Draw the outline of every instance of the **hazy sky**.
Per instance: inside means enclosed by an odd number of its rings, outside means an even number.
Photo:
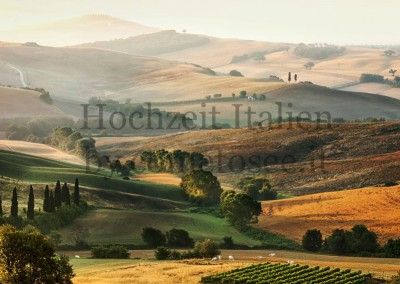
[[[397,29],[400,9],[400,0],[394,0],[249,0],[245,1],[229,0],[97,0],[72,0],[68,1],[50,0],[0,0],[0,29],[79,16],[86,14],[105,14],[164,29],[175,29],[179,31],[186,27],[188,32],[218,36],[271,41],[290,42],[323,42],[343,44],[400,44],[400,34]]]

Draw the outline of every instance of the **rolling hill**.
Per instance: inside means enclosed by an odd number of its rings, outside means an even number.
[[[28,47],[22,46],[0,46],[0,55],[3,61],[19,68],[26,78],[29,87],[42,87],[50,91],[52,98],[85,102],[91,97],[105,97],[124,101],[129,97],[133,102],[156,101],[170,101],[193,100],[217,93],[230,94],[245,89],[251,92],[263,92],[282,86],[279,82],[269,82],[272,80],[258,80],[226,76],[215,76],[211,70],[190,64],[132,55],[124,53],[90,48],[68,48]],[[10,82],[0,80],[0,84],[9,84]],[[13,75],[15,78],[15,71],[9,68]],[[81,111],[81,106],[77,104]]]
[[[124,38],[143,34],[157,32],[159,29],[120,19],[105,15],[86,15],[79,17],[33,25],[16,28],[9,30],[0,30],[0,36],[3,40],[11,42],[35,42],[41,45],[60,46],[73,45],[89,41],[108,40],[120,38]]]
[[[193,63],[212,68],[229,64],[235,56],[260,52],[272,53],[284,49],[292,44],[253,41],[249,40],[231,39],[224,39],[203,35],[180,33],[173,30],[169,30],[156,33],[109,41],[101,41],[77,45],[80,47],[92,47],[101,48],[138,55],[149,55],[168,60]]]
[[[157,149],[196,151],[204,154],[210,159],[211,165],[210,169],[219,176],[220,181],[235,184],[242,176],[251,175],[265,176],[271,180],[274,189],[296,195],[302,195],[310,193],[341,190],[377,185],[400,180],[399,154],[400,138],[400,123],[370,123],[332,124],[330,129],[323,123],[318,128],[316,124],[291,124],[286,123],[269,128],[263,127],[241,129],[209,130],[174,134],[152,138],[132,138],[131,143],[128,137],[119,142],[119,138],[97,138],[98,151],[112,156],[114,152],[125,158],[135,158],[140,165],[139,154],[145,150],[159,150]]]
[[[35,91],[25,90],[13,88],[3,87],[0,86],[0,118],[27,117],[31,117],[46,116],[50,117],[59,116],[63,116],[64,114],[60,109],[55,106],[46,103],[39,98],[40,94]]]
[[[398,239],[400,232],[400,210],[398,205],[400,201],[400,186],[382,187],[356,189],[337,192],[332,192],[316,194],[282,200],[263,202],[263,213],[260,217],[258,226],[269,231],[288,237],[297,241],[301,241],[302,237],[308,229],[319,229],[324,236],[331,234],[334,229],[350,229],[357,224],[364,224],[370,229],[377,233],[379,242],[383,244],[390,238]]]

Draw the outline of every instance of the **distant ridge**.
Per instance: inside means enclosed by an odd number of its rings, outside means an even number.
[[[4,41],[15,42],[35,42],[41,45],[56,46],[76,45],[84,42],[88,42],[130,37],[150,33],[158,32],[160,29],[121,19],[106,15],[97,15],[93,14],[68,19],[21,27],[9,30],[0,31],[0,36]]]

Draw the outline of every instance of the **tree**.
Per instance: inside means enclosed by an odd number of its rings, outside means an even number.
[[[297,82],[298,76],[299,75],[295,74],[294,77],[295,82]]]
[[[18,215],[18,200],[17,191],[16,187],[14,187],[12,195],[11,206],[11,217],[17,217]]]
[[[125,167],[129,169],[130,171],[134,171],[136,170],[136,166],[134,161],[132,160],[127,160],[125,163]]]
[[[222,239],[222,243],[220,245],[221,248],[226,249],[232,249],[234,246],[234,242],[232,237],[230,236],[224,236]]]
[[[49,200],[49,212],[55,212],[55,200],[54,195],[52,190],[50,191]]]
[[[28,202],[27,214],[27,218],[32,220],[34,217],[34,196],[33,189],[32,185],[30,186]]]
[[[167,232],[166,231],[166,235],[167,245],[170,247],[193,247],[194,243],[194,240],[190,237],[188,232],[184,230],[174,228]]]
[[[288,75],[288,81],[290,84],[291,80],[291,72],[289,72]]]
[[[220,252],[216,243],[213,241],[209,239],[207,239],[202,242],[197,242],[194,250],[198,253],[203,257],[208,258],[214,257],[220,254]]]
[[[260,178],[246,177],[241,179],[237,185],[239,188],[243,190],[243,192],[249,195],[254,199],[259,200],[273,200],[277,198],[277,192],[274,190],[272,190],[271,185],[269,180],[265,178]]]
[[[262,62],[260,61],[265,61],[266,59],[265,55],[263,54],[257,54],[254,58],[254,60],[259,62],[260,63]]]
[[[239,97],[242,98],[246,98],[247,94],[247,91],[243,90],[241,92],[240,90]]]
[[[65,203],[67,205],[71,205],[70,197],[70,193],[69,188],[66,182],[65,182],[62,187],[61,192],[61,199],[62,203]]]
[[[75,183],[73,197],[74,204],[77,206],[79,206],[80,198],[80,191],[78,178],[76,178]]]
[[[47,212],[51,212],[50,205],[50,191],[48,185],[46,185],[44,193],[43,208],[44,211]]]
[[[400,238],[394,240],[393,239],[389,239],[385,245],[384,247],[385,255],[388,257],[396,257],[396,258],[400,257]]]
[[[266,99],[266,95],[262,94],[259,96],[259,100],[261,101],[265,101]]]
[[[0,219],[2,215],[3,217],[3,212],[2,201],[2,197],[0,193]]]
[[[309,251],[316,252],[320,250],[322,246],[323,241],[321,232],[318,230],[315,229],[311,230],[307,230],[307,231],[303,237],[302,242],[302,244],[303,248]]]
[[[328,249],[331,253],[342,255],[346,254],[351,253],[351,246],[354,240],[353,241],[353,236],[351,232],[340,229],[335,229],[330,236],[326,238],[326,242]]]
[[[55,284],[57,283],[72,284],[73,270],[66,257],[56,257],[54,245],[46,237],[35,231],[26,232],[17,230],[13,227],[9,225],[4,225],[0,227],[0,282],[13,284],[28,283],[42,283]]]
[[[304,64],[304,67],[308,70],[310,70],[316,65],[312,62],[306,62],[308,63]]]
[[[390,57],[395,54],[395,51],[391,50],[385,50],[384,53],[384,55]]]
[[[60,208],[62,203],[62,197],[60,181],[58,180],[57,180],[55,189],[54,190],[54,200],[55,206],[56,208]]]
[[[395,76],[395,73],[398,71],[395,69],[390,69],[389,72],[392,76]]]
[[[229,223],[234,226],[241,230],[245,228],[249,224],[258,222],[258,216],[262,213],[261,204],[248,195],[243,193],[237,193],[231,190],[229,191],[225,191],[221,196],[221,208],[222,212]]]
[[[152,227],[146,227],[142,229],[142,231],[141,236],[143,241],[149,246],[153,248],[161,246],[164,246],[166,243],[166,238],[164,234],[159,230]]]
[[[191,201],[200,205],[208,206],[209,205],[214,205],[219,203],[219,198],[222,192],[222,189],[219,182],[215,176],[209,171],[199,170],[193,170],[187,174],[182,177],[182,181],[180,185],[181,188]]]
[[[379,245],[377,241],[377,235],[373,232],[368,230],[368,228],[364,225],[362,224],[358,224],[360,225],[356,225],[352,228],[352,232],[354,237],[354,241],[352,244],[352,250],[357,253],[360,252],[372,252],[370,253],[376,252],[379,247]]]
[[[229,74],[231,76],[240,77],[244,77],[242,73],[237,70],[231,70]]]

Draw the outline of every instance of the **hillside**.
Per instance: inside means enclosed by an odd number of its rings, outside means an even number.
[[[20,69],[26,79],[28,86],[33,87],[42,87],[50,91],[51,97],[86,102],[91,97],[106,97],[123,101],[130,97],[134,102],[157,101],[175,101],[199,99],[217,93],[230,94],[245,89],[251,92],[263,92],[280,87],[281,83],[226,76],[215,76],[209,69],[189,64],[132,55],[124,53],[90,48],[60,48],[13,46],[0,46],[0,55],[3,61]],[[15,71],[8,67],[6,75],[10,73],[15,77]],[[10,84],[9,80],[5,81],[1,78],[0,83]],[[20,86],[19,82],[14,82],[16,86]],[[82,106],[78,105],[79,110]]]
[[[62,161],[68,163],[79,165],[85,165],[85,161],[77,156],[64,152],[58,149],[45,144],[33,143],[22,141],[4,140],[0,140],[0,150],[16,152],[22,154],[33,156],[46,159],[57,161]]]
[[[301,241],[302,237],[307,230],[315,228],[321,230],[324,236],[329,235],[335,228],[350,229],[357,224],[364,224],[370,229],[377,233],[379,242],[384,243],[390,238],[398,238],[400,225],[400,209],[398,205],[400,201],[400,186],[393,187],[383,187],[367,188],[317,194],[275,201],[263,202],[263,213],[260,217],[258,226],[269,231],[291,238],[297,241]]]
[[[36,42],[41,45],[58,46],[73,45],[89,41],[108,40],[120,38],[124,38],[143,34],[157,32],[159,29],[120,19],[105,15],[86,15],[80,17],[21,27],[10,30],[0,30],[0,36],[3,40],[11,42]]]
[[[280,50],[292,45],[283,43],[260,42],[256,41],[235,39],[225,39],[201,35],[181,33],[171,30],[156,33],[138,36],[125,39],[121,39],[109,41],[101,41],[79,45],[85,47],[95,47],[124,52],[139,55],[150,55],[169,60],[176,61],[193,63],[212,68],[229,64],[235,56],[260,52],[265,52],[270,53]]]
[[[399,99],[400,99],[400,88],[393,88],[390,86],[385,84],[375,83],[360,83],[362,84],[357,84],[349,87],[341,88],[341,90],[349,91],[354,92],[365,92],[377,94],[394,98]]]
[[[296,195],[319,192],[356,188],[400,180],[399,154],[400,128],[400,123],[354,123],[350,124],[333,124],[329,130],[325,124],[321,124],[319,128],[314,124],[293,124],[291,128],[289,124],[276,125],[272,128],[255,128],[220,130],[212,130],[168,135],[154,138],[132,138],[131,143],[127,137],[120,142],[118,138],[97,138],[98,151],[112,156],[116,153],[123,157],[135,158],[139,164],[139,153],[145,150],[159,150],[157,149],[196,151],[204,154],[211,160],[212,168],[222,182],[233,184],[243,175],[261,175],[271,179],[273,188]],[[245,168],[243,169],[239,158],[231,158],[238,155],[244,159]],[[265,160],[268,167],[263,168]],[[252,156],[253,162],[249,163]]]
[[[48,116],[46,117],[58,116],[62,116],[63,112],[57,107],[46,103],[40,99],[40,95],[38,92],[13,88],[3,87],[0,86],[0,98],[1,102],[0,107],[0,118],[27,117]]]

